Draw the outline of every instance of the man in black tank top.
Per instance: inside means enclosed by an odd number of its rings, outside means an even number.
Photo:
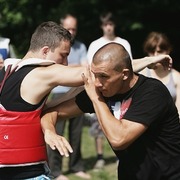
[[[53,88],[58,85],[78,86],[83,84],[81,74],[84,69],[80,67],[72,68],[67,66],[67,56],[68,56],[71,44],[71,36],[69,32],[61,26],[53,22],[45,22],[39,25],[32,36],[29,50],[23,59],[6,59],[4,68],[1,72],[0,80],[1,84],[1,93],[0,100],[1,104],[0,113],[0,132],[1,136],[0,143],[0,180],[15,179],[22,179],[35,178],[48,179],[49,170],[47,164],[46,146],[40,124],[40,116],[43,106],[48,95]],[[67,149],[71,152],[73,151],[67,141],[63,137],[62,141],[67,144]],[[62,150],[60,154],[68,156],[68,153]],[[57,76],[61,72],[64,77]],[[5,152],[4,149],[8,149]]]

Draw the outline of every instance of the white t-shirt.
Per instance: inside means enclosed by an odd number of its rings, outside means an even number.
[[[103,46],[111,42],[115,42],[120,44],[124,46],[124,47],[127,51],[129,54],[131,59],[132,59],[132,55],[130,43],[125,39],[118,37],[117,37],[113,40],[112,41],[107,39],[108,38],[102,37],[100,37],[100,38],[96,40],[91,43],[88,49],[87,56],[89,65],[92,61],[93,57],[97,50],[101,48]]]
[[[7,57],[8,58],[9,51],[9,47],[10,39],[8,38],[0,37],[0,58],[4,59],[4,61]]]

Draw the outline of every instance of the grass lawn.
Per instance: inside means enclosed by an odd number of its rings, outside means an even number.
[[[93,167],[96,161],[96,154],[95,147],[94,138],[89,135],[89,126],[85,125],[83,129],[82,140],[82,154],[84,161],[86,171],[92,176],[91,180],[117,180],[117,166],[116,159],[115,155],[112,150],[106,139],[104,141],[104,156],[106,164],[103,170],[95,171],[94,172]],[[80,178],[73,175],[74,174],[69,174],[67,173],[68,169],[68,158],[63,158],[63,173],[71,180],[84,180]],[[66,138],[67,131],[67,127],[68,123],[66,123],[65,136]]]

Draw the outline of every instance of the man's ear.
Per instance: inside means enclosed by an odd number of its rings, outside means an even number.
[[[45,59],[46,57],[48,54],[48,53],[50,50],[48,46],[44,46],[42,49],[42,54]]]
[[[129,76],[129,69],[123,69],[123,73],[122,71],[123,75],[123,80],[127,80]]]

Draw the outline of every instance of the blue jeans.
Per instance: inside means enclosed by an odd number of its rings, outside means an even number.
[[[44,175],[41,175],[33,178],[23,179],[26,180],[51,180],[48,176]]]

